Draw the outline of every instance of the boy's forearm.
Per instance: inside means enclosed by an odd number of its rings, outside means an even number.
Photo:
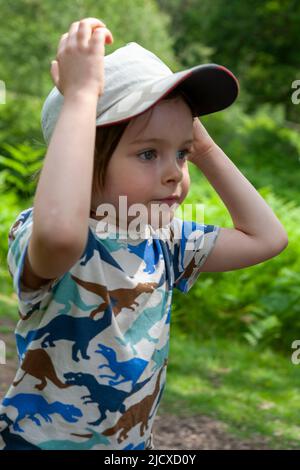
[[[67,239],[71,243],[84,244],[87,233],[88,220],[91,202],[91,191],[93,168],[95,137],[96,128],[95,123],[96,116],[97,96],[80,93],[66,97],[48,147],[34,200],[33,228],[36,234],[54,241],[63,242]]]
[[[229,211],[235,228],[261,240],[273,243],[284,241],[287,237],[285,230],[281,223],[272,210],[250,182],[245,177],[216,143],[207,154],[197,157],[193,162],[199,168],[215,189]]]

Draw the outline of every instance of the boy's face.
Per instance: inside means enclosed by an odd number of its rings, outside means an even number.
[[[97,208],[100,203],[108,203],[113,204],[118,216],[119,204],[119,196],[123,195],[127,196],[127,208],[136,203],[142,204],[147,208],[148,219],[145,223],[151,223],[150,214],[154,203],[159,204],[159,200],[174,195],[178,195],[179,199],[175,207],[164,206],[170,220],[173,218],[177,206],[182,203],[188,193],[190,182],[187,159],[188,153],[192,146],[193,134],[193,119],[190,109],[181,97],[165,101],[161,101],[153,108],[140,115],[132,119],[125,131],[109,162],[106,174],[104,190],[97,195],[93,205]],[[127,215],[128,223],[133,219],[139,216],[138,212],[131,216]],[[153,142],[143,142],[149,138],[161,139],[161,141]],[[140,143],[134,143],[138,139]],[[161,217],[159,225],[161,227]]]

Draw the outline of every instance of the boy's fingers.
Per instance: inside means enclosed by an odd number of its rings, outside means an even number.
[[[103,28],[98,28],[93,31],[89,43],[90,47],[90,51],[93,53],[97,53],[103,55],[105,55],[105,49],[104,45],[105,45],[106,30]]]
[[[77,34],[77,40],[79,45],[86,48],[88,47],[89,39],[92,33],[91,28],[86,21],[81,21],[79,24]]]
[[[106,26],[105,23],[100,20],[99,19],[90,17],[91,18],[86,18],[72,23],[69,30],[69,35],[71,35],[77,32],[79,28],[79,24],[82,23],[88,24],[91,29],[92,30],[97,27],[104,27]]]
[[[106,24],[101,20],[97,18],[92,17],[88,17],[81,20],[79,21],[84,21],[91,25],[92,29],[94,27],[103,26],[101,27],[106,27]]]
[[[95,28],[104,27],[105,29],[105,24],[100,19],[89,17],[91,18],[86,18],[72,23],[69,30],[69,37],[68,42],[71,46],[72,43],[75,47],[79,35],[79,39],[82,44],[87,46],[88,42]]]
[[[113,37],[111,32],[106,28],[98,28],[94,30],[90,40],[91,50],[94,52],[98,52],[104,55],[104,47],[106,43],[111,44],[113,43]]]
[[[59,42],[57,52],[57,57],[58,55],[62,50],[63,49],[66,42],[68,38],[68,33],[66,33],[62,35]]]

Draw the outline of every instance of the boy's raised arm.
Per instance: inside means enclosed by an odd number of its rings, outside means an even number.
[[[254,187],[240,171],[223,151],[213,140],[198,119],[194,121],[194,151],[190,160],[199,168],[218,193],[230,213],[235,228],[221,228],[216,245],[202,267],[202,271],[227,271],[241,268],[256,264],[275,256],[281,252],[288,244],[287,234],[283,226],[270,207]]]
[[[88,230],[88,220],[91,202],[91,195],[96,127],[96,113],[97,101],[103,92],[104,86],[104,66],[103,62],[105,50],[104,45],[107,38],[112,43],[112,34],[104,27],[100,27],[105,24],[94,18],[90,18],[72,23],[69,32],[61,37],[56,60],[51,69],[52,77],[57,87],[64,96],[63,105],[50,141],[34,199],[33,230],[36,240],[43,240],[59,246],[66,246],[78,247],[79,253],[84,247],[86,242]]]

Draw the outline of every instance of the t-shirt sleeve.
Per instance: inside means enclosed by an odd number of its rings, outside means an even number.
[[[19,313],[22,318],[29,315],[39,307],[42,300],[46,298],[50,293],[53,286],[57,281],[57,279],[48,281],[37,289],[31,289],[23,285],[21,278],[23,272],[26,255],[31,234],[32,234],[33,218],[32,207],[20,213],[13,224],[10,228],[8,236],[8,245],[7,264],[9,272],[13,280],[13,284],[14,290],[17,294],[19,307]]]
[[[201,272],[200,269],[204,263],[214,247],[220,231],[221,227],[214,225],[201,224],[194,221],[185,221],[178,218],[173,218],[171,229],[173,239],[171,244],[172,248],[172,259],[174,274],[174,280],[173,287],[186,294],[195,283]]]

